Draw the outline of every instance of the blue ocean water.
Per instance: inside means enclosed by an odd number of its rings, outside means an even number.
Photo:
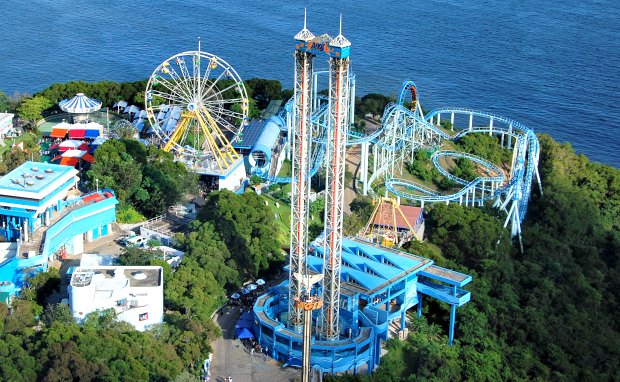
[[[165,59],[174,54],[196,48],[196,37],[200,35],[203,49],[220,56],[232,64],[243,78],[259,77],[280,79],[286,87],[292,87],[293,68],[292,37],[303,25],[303,6],[308,6],[308,28],[316,34],[337,35],[339,14],[343,13],[343,32],[352,43],[352,66],[357,76],[358,95],[370,92],[396,93],[404,79],[413,79],[418,86],[422,103],[428,109],[441,106],[464,106],[504,115],[540,131],[549,133],[557,140],[571,142],[578,152],[586,154],[593,160],[620,167],[620,3],[616,0],[563,1],[507,0],[345,1],[323,0],[306,1],[212,0],[138,0],[126,1],[92,0],[2,0],[0,4],[0,90],[6,93],[38,91],[55,82],[78,80],[96,81],[106,79],[120,81],[144,79]]]

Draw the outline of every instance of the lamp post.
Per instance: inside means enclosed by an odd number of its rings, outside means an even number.
[[[99,183],[99,179],[96,179],[96,188],[97,194],[99,192],[98,183]]]

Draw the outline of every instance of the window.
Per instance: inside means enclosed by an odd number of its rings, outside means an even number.
[[[139,321],[143,321],[148,320],[148,312],[144,312],[146,313],[139,314]]]

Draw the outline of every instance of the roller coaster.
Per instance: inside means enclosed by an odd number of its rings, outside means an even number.
[[[533,130],[514,120],[491,113],[458,107],[445,107],[432,110],[425,115],[421,107],[417,87],[413,81],[404,81],[397,102],[388,104],[383,113],[381,126],[370,134],[362,134],[349,129],[347,146],[359,145],[361,149],[359,180],[363,195],[375,193],[370,185],[383,185],[388,192],[423,207],[427,203],[457,203],[469,206],[481,206],[488,202],[506,213],[504,227],[510,226],[511,236],[518,236],[521,241],[521,224],[526,214],[532,183],[535,176],[542,194],[538,165],[540,153],[540,144]],[[486,134],[499,137],[501,146],[512,150],[512,161],[504,165],[510,169],[505,171],[489,161],[471,154],[439,149],[447,141],[455,142],[470,134]],[[431,159],[438,172],[460,187],[457,192],[443,193],[402,177],[404,164],[413,161],[415,152],[421,149],[433,151]],[[313,97],[313,128],[311,177],[324,165],[325,147],[329,122],[327,118],[328,102],[326,98],[315,93]],[[454,175],[441,165],[440,159],[448,157],[455,159],[464,158],[474,163],[477,167],[479,176],[472,180],[465,180]],[[290,132],[294,100],[289,100],[280,114],[287,122]],[[266,180],[275,183],[291,183],[291,178],[258,174]],[[449,116],[451,130],[441,127],[441,116]],[[454,127],[457,120],[461,123],[464,119],[468,124],[459,128]],[[355,75],[350,75],[351,88],[355,88]],[[314,83],[323,72],[317,71],[314,75]]]

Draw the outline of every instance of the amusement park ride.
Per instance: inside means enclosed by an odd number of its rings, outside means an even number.
[[[456,203],[474,206],[491,204],[508,214],[504,226],[511,224],[511,234],[521,239],[520,225],[524,218],[534,175],[541,186],[538,172],[539,142],[532,130],[513,120],[492,114],[459,108],[441,108],[424,115],[416,85],[411,81],[404,82],[397,102],[386,105],[380,128],[367,135],[348,130],[354,115],[355,77],[349,70],[350,42],[340,33],[334,39],[327,35],[316,36],[308,30],[304,19],[304,27],[295,37],[295,93],[280,115],[285,122],[292,168],[290,177],[280,177],[261,170],[255,174],[272,183],[291,183],[291,210],[289,278],[259,297],[253,307],[255,336],[263,346],[270,349],[272,357],[302,368],[302,381],[309,381],[312,370],[332,373],[366,368],[370,372],[380,363],[381,341],[389,339],[392,326],[398,326],[398,336],[407,332],[407,311],[416,306],[420,316],[423,297],[438,299],[450,305],[449,343],[453,343],[456,309],[470,300],[470,292],[461,288],[472,280],[471,276],[436,266],[431,260],[389,248],[421,236],[399,206],[400,199],[424,207],[425,203]],[[243,160],[232,145],[242,140],[243,130],[248,122],[248,96],[244,85],[232,66],[217,56],[201,51],[199,42],[198,50],[173,55],[156,68],[149,80],[145,96],[148,116],[164,150],[172,152],[198,173],[219,177],[220,188],[238,185],[245,176]],[[362,147],[359,170],[362,195],[375,194],[371,185],[381,185],[398,199],[377,197],[377,205],[370,222],[359,238],[343,238],[343,215],[346,147],[354,145]],[[514,153],[506,171],[486,160],[473,155],[439,149],[444,141],[456,141],[473,132],[498,136],[501,144]],[[431,159],[440,173],[458,185],[458,191],[443,194],[401,177],[406,163],[413,160],[415,151],[421,149],[434,151]],[[308,228],[311,177],[323,167],[326,179],[324,233],[310,244]],[[453,175],[441,165],[440,158],[464,158],[475,162],[479,171],[476,179],[469,181]],[[313,61],[318,54],[329,57],[329,71],[314,70]],[[327,97],[317,94],[318,77],[328,74],[329,92]],[[453,131],[441,128],[441,115],[449,115]],[[468,126],[454,129],[455,123],[469,120]],[[399,225],[397,219],[406,221]]]
[[[198,39],[198,50],[179,53],[162,62],[154,71],[148,81],[145,96],[146,111],[153,129],[161,141],[164,150],[173,153],[197,173],[214,176],[223,179],[232,179],[236,183],[245,176],[241,157],[232,146],[233,142],[242,140],[243,128],[248,124],[248,98],[245,85],[233,67],[221,58],[210,53],[202,51]]]

